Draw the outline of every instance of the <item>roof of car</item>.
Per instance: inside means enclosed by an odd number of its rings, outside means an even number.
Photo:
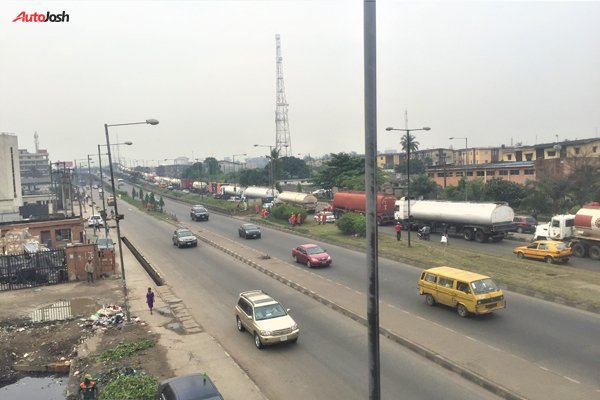
[[[246,223],[248,224],[243,224],[242,227],[249,228],[254,228],[252,229],[256,228],[259,229],[259,227],[254,224]]]
[[[304,244],[299,246],[300,247],[302,247],[307,249],[310,248],[319,247],[318,245],[314,244]]]
[[[221,399],[222,397],[215,385],[206,374],[196,373],[197,374],[192,374],[168,379],[161,382],[161,387],[165,386],[168,384],[177,395],[177,398],[182,399],[190,399],[199,400],[201,399],[214,398],[217,394]]]
[[[441,267],[436,267],[428,269],[425,271],[435,274],[447,276],[449,277],[467,281],[472,281],[476,280],[487,279],[491,277],[468,271],[450,267],[444,266]]]
[[[255,304],[260,304],[265,303],[276,302],[272,297],[265,293],[261,290],[254,290],[252,291],[248,291],[240,293],[240,295]]]

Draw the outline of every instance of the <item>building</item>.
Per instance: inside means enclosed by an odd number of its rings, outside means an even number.
[[[38,193],[43,189],[48,189],[51,183],[50,172],[49,155],[46,149],[39,149],[34,153],[30,153],[25,149],[19,149],[19,160],[22,190],[25,194],[34,193]]]
[[[9,221],[19,219],[19,209],[23,204],[21,181],[19,162],[18,139],[16,135],[8,133],[0,133],[0,221]]]

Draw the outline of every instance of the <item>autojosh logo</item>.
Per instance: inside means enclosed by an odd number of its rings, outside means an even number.
[[[64,11],[59,14],[54,14],[49,11],[48,10],[45,14],[36,12],[29,15],[26,11],[21,11],[13,21],[14,22],[69,22],[69,15]]]

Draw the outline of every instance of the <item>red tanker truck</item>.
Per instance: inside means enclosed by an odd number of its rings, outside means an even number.
[[[333,201],[333,211],[337,219],[342,216],[341,215],[347,212],[353,212],[363,214],[365,214],[366,206],[366,192],[338,192],[334,194]],[[388,224],[394,222],[394,212],[396,199],[394,195],[377,194],[377,221],[378,225]]]
[[[573,255],[577,257],[589,257],[595,260],[600,260],[600,203],[595,202],[584,205],[575,215],[557,215],[553,216],[549,223],[538,225],[533,239],[545,239],[560,240],[568,243],[573,250]]]

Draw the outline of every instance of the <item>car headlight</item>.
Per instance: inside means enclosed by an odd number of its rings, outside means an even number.
[[[271,331],[265,330],[261,330],[260,332],[262,336],[269,336],[271,335]]]
[[[477,303],[477,305],[481,305],[482,304],[482,300],[478,300]]]
[[[330,261],[331,260],[331,256],[328,256],[327,260]]]
[[[293,324],[291,328],[292,330],[293,331],[298,329],[298,325],[297,324]]]

